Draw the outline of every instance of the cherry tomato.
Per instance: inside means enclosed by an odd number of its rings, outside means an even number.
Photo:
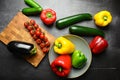
[[[47,53],[49,50],[49,48],[45,47],[42,49],[43,53]]]
[[[36,28],[36,30],[41,32],[41,28],[37,27],[39,28]]]
[[[37,30],[36,29],[36,33],[35,31],[36,36],[40,36],[41,32]]]
[[[33,21],[31,18],[30,23],[32,25],[34,25],[36,23],[34,19]]]
[[[39,39],[44,39],[45,36],[42,32],[39,37],[41,38]]]
[[[46,42],[48,41],[48,38],[45,36],[43,40]]]
[[[32,36],[34,35],[35,31],[33,30],[31,30],[30,33]]]
[[[29,31],[33,30],[33,27],[29,25],[27,28]]]
[[[35,29],[39,28],[38,24],[35,23],[33,26],[35,27]]]
[[[41,43],[41,39],[36,39],[36,43],[39,44]]]
[[[29,26],[29,22],[24,22],[24,26],[27,28]]]
[[[46,47],[49,47],[50,46],[50,42],[48,40],[45,44]]]
[[[34,41],[35,40],[39,38],[35,35],[37,34],[34,34],[33,37]]]
[[[40,44],[40,48],[44,48],[45,47],[45,43],[43,42],[41,43]]]

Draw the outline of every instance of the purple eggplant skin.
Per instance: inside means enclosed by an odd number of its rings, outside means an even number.
[[[30,56],[36,54],[37,51],[34,45],[30,43],[19,41],[12,41],[8,43],[7,46],[8,50],[14,54],[21,56]]]

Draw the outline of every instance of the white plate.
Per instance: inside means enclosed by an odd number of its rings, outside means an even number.
[[[66,36],[62,36],[68,39],[74,43],[76,47],[76,50],[80,50],[84,53],[87,58],[87,61],[84,67],[80,69],[78,69],[72,68],[70,73],[69,74],[67,78],[74,78],[78,77],[82,75],[87,71],[90,66],[92,60],[92,56],[91,51],[87,42],[85,41],[87,40],[85,40],[81,37],[73,35],[64,35]],[[48,56],[50,64],[54,61],[52,60],[56,60],[54,59],[58,56],[60,56],[54,52],[53,48],[54,44],[53,44],[49,52],[49,55]]]

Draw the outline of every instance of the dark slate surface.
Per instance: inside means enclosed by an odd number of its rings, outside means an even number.
[[[119,5],[120,1],[118,0],[36,0],[44,9],[47,8],[51,8],[55,10],[57,14],[57,19],[59,19],[68,16],[80,13],[85,13],[87,12],[92,14],[93,15],[98,11],[103,10],[105,9],[110,11],[113,17],[113,20],[112,23],[106,28],[102,30],[105,32],[105,38],[108,40],[109,46],[106,51],[105,51],[100,55],[97,56],[93,55],[92,62],[90,67],[87,72],[83,75],[73,80],[120,80],[120,34],[119,35],[120,31],[120,12]],[[37,68],[35,68],[23,59],[15,57],[13,54],[8,51],[5,45],[1,42],[0,43],[0,80],[59,80],[63,79],[58,77],[51,71],[47,54],[45,57]],[[25,7],[29,7],[24,3],[24,0],[0,0],[0,32],[5,28],[10,21],[16,14],[19,11],[23,8]],[[39,16],[28,16],[31,18],[36,20],[36,22],[56,37],[67,34],[69,34],[68,28],[62,29],[63,30],[58,30],[55,26],[55,24],[52,26],[50,28],[43,24],[39,18]],[[97,28],[95,25],[93,19],[92,21],[88,21],[77,23],[79,25],[89,26],[90,27]],[[88,42],[89,43],[93,37],[83,36],[81,37],[85,38]]]

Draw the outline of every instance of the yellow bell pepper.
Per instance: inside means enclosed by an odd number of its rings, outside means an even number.
[[[55,41],[54,46],[54,51],[58,54],[71,54],[75,49],[75,45],[69,40],[61,36],[62,37],[58,37]]]
[[[110,12],[106,10],[102,10],[104,11],[101,11],[95,14],[94,17],[95,24],[100,27],[104,27],[111,23],[112,19],[112,16]]]

